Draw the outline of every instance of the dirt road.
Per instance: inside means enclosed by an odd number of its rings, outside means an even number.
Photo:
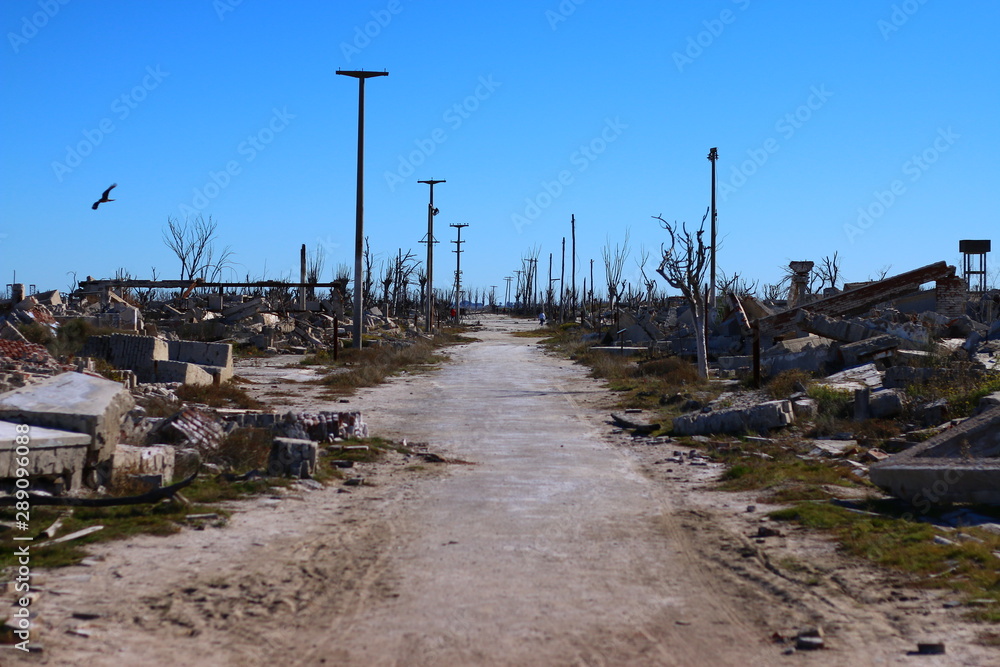
[[[905,664],[917,641],[933,636],[949,642],[948,656],[920,656],[921,665],[992,664],[998,653],[971,644],[974,629],[944,615],[935,593],[917,593],[905,604],[870,590],[880,575],[840,560],[828,543],[804,535],[788,536],[781,548],[807,554],[816,564],[798,578],[779,568],[777,555],[744,536],[760,518],[745,516],[746,499],[707,492],[702,483],[719,471],[709,465],[668,473],[651,462],[669,445],[633,445],[606,424],[608,393],[571,363],[545,355],[530,339],[510,337],[504,331],[532,325],[493,319],[476,343],[453,349],[453,362],[429,374],[401,378],[353,398],[349,407],[362,410],[374,434],[427,443],[433,451],[471,464],[425,464],[401,459],[366,471],[369,483],[350,492],[300,490],[243,504],[227,527],[100,546],[94,563],[47,574],[39,607],[50,627],[42,654],[22,660],[39,664],[142,665],[768,665],[805,660],[814,665]],[[827,649],[788,657],[770,635],[807,624],[824,625]],[[293,407],[332,408],[311,400],[312,385],[294,385]],[[73,612],[97,615],[93,620],[73,619]]]

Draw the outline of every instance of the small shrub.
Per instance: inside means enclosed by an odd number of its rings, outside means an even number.
[[[211,407],[231,407],[243,409],[261,409],[264,404],[250,396],[248,392],[231,381],[218,385],[203,385],[199,386],[186,384],[179,387],[176,391],[176,395],[183,401],[205,404]]]
[[[55,338],[50,328],[43,324],[34,322],[20,325],[18,329],[23,336],[31,343],[47,346],[53,342]]]
[[[269,429],[253,428],[237,428],[224,438],[217,448],[208,452],[204,452],[206,462],[219,465],[230,471],[243,472],[254,469],[266,469],[274,436]]]
[[[796,391],[794,388],[797,383],[807,387],[812,378],[809,372],[799,369],[791,369],[782,372],[768,380],[765,388],[769,395],[774,399],[785,399]]]
[[[676,384],[697,383],[699,379],[695,365],[677,356],[654,360],[639,364],[635,368],[634,375],[661,377]]]
[[[817,400],[819,413],[836,419],[849,418],[852,414],[854,400],[853,393],[848,390],[835,389],[822,385],[815,385],[808,388],[807,392],[810,397]]]

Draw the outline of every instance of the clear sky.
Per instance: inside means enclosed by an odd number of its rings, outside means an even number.
[[[654,269],[664,235],[652,215],[697,223],[710,202],[710,147],[719,147],[719,269],[772,283],[788,261],[840,253],[845,279],[862,280],[891,264],[893,274],[941,260],[959,264],[958,239],[998,239],[999,3],[994,1],[892,0],[829,2],[714,0],[699,2],[556,0],[498,2],[199,0],[4,0],[0,5],[3,144],[0,201],[0,286],[13,280],[65,290],[72,276],[112,277],[121,268],[138,277],[178,278],[180,264],[161,240],[167,219],[210,215],[237,265],[225,278],[297,278],[299,247],[325,248],[327,280],[341,262],[353,265],[358,84],[336,69],[388,70],[366,84],[366,234],[380,259],[408,249],[424,257],[428,188],[416,180],[447,179],[435,188],[436,225],[435,286],[444,289],[454,277],[453,224],[464,223],[463,283],[476,287],[501,286],[533,248],[539,252],[542,278],[552,252],[558,274],[561,241],[576,214],[579,286],[593,258],[597,276],[602,274],[601,247],[631,238],[625,276],[634,280],[643,246]],[[113,203],[90,206],[114,181]],[[996,246],[990,271],[1000,265]]]

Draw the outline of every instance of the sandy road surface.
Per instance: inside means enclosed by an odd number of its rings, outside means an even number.
[[[970,646],[971,628],[876,595],[866,602],[858,591],[876,583],[874,574],[840,563],[827,544],[795,538],[828,568],[798,579],[780,571],[762,549],[740,535],[750,527],[699,487],[709,467],[670,478],[648,464],[654,448],[635,451],[605,425],[607,394],[578,367],[546,355],[529,340],[508,337],[502,330],[530,325],[497,320],[479,335],[483,341],[454,349],[452,362],[430,374],[403,378],[352,398],[350,407],[362,409],[374,433],[429,443],[434,451],[474,464],[445,466],[399,461],[365,470],[371,484],[350,492],[302,490],[241,504],[227,528],[185,532],[168,538],[146,537],[94,548],[100,562],[46,574],[38,608],[46,619],[45,652],[19,661],[57,665],[767,665],[805,662],[814,665],[919,664],[989,664],[999,654]],[[827,629],[827,651],[787,656],[768,637],[777,629],[819,622]],[[905,655],[926,632],[948,632],[949,655],[913,658]],[[328,409],[310,398],[311,386],[299,385],[293,406]],[[93,620],[73,619],[73,611],[97,615]],[[933,598],[902,598],[930,607]]]

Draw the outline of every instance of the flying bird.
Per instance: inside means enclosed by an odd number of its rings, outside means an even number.
[[[118,185],[115,183],[105,190],[100,199],[93,204],[92,207],[93,210],[97,210],[99,205],[106,202],[115,201],[114,199],[109,199],[109,194],[113,188],[114,188]]]

